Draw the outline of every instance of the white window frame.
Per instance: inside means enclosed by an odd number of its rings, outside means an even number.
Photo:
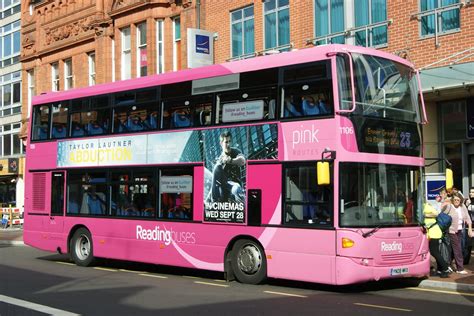
[[[254,4],[252,4],[247,6],[230,12],[230,53],[231,59],[236,59],[248,55],[252,56],[256,53],[254,52],[250,53],[246,54],[245,51],[246,44],[247,44],[245,40],[245,33],[244,24],[246,21],[253,20],[254,24],[254,50],[255,52],[255,8]],[[241,53],[237,56],[232,56],[233,52],[233,46],[232,37],[233,39],[232,26],[236,24],[241,24],[242,28],[242,49]],[[236,12],[241,10],[242,14],[242,18],[238,20],[233,22],[232,19],[232,14]],[[247,8],[253,7],[253,15],[250,17],[244,17],[244,10],[249,9]]]
[[[157,74],[160,74],[165,72],[164,67],[164,46],[165,48],[164,39],[164,20],[156,20],[156,38],[157,48],[156,46],[157,52]]]
[[[23,145],[21,140],[18,136],[18,141],[19,141],[18,145],[20,150],[19,153],[13,153],[14,145],[14,139],[13,135],[19,135],[20,131],[21,123],[17,122],[19,123],[7,124],[6,124],[0,127],[1,148],[0,149],[1,156],[5,156],[9,157],[21,155],[23,154]],[[11,134],[10,139],[10,147],[11,151],[10,153],[6,153],[4,152],[5,140],[5,136],[6,136]],[[5,130],[5,126],[9,126],[9,130]]]
[[[70,58],[65,60],[64,61],[64,89],[67,90],[72,89],[74,85],[73,80],[73,69],[72,58]]]
[[[132,68],[131,61],[131,29],[130,27],[126,27],[121,29],[121,80],[131,79],[131,72]]]
[[[173,44],[173,71],[177,71],[178,69],[178,58],[177,43],[181,41],[181,35],[180,33],[179,38],[177,38],[176,29],[176,21],[179,20],[180,26],[180,31],[181,29],[181,20],[179,16],[174,18],[173,19]]]
[[[140,23],[139,22],[136,26],[137,33],[136,40],[137,46],[136,44],[137,68],[137,77],[141,77],[141,53],[140,55],[141,49],[147,49],[147,21]],[[140,26],[144,26],[145,28],[145,43],[140,43],[141,37],[141,30]],[[147,64],[147,69],[148,67],[148,62]]]
[[[290,2],[289,0],[288,5],[283,6],[279,6],[278,0],[276,0],[276,4],[275,9],[271,10],[265,11],[264,2],[263,5],[262,11],[263,15],[263,43],[264,51],[269,50],[277,49],[281,47],[279,45],[278,47],[279,37],[280,35],[278,31],[278,19],[280,12],[281,11],[286,9],[290,10]],[[272,47],[265,47],[265,36],[266,32],[265,25],[265,17],[267,14],[271,14],[272,13],[276,13],[277,28],[276,37],[276,45],[278,46]],[[290,17],[290,43],[284,45],[283,44],[281,48],[288,47],[292,46],[291,45],[291,14]],[[254,15],[255,17],[255,13],[254,11]]]
[[[31,69],[27,71],[27,75],[28,95],[28,107],[27,118],[31,117],[30,116],[31,109],[32,105],[32,98],[35,94],[35,73],[34,69]]]
[[[21,71],[18,71],[10,73],[1,76],[0,81],[1,82],[0,89],[0,95],[1,93],[0,99],[1,103],[0,104],[0,116],[4,116],[13,115],[21,113]],[[4,104],[5,100],[4,92],[7,85],[10,90],[10,104]],[[14,88],[16,84],[18,88],[17,91],[19,94],[19,100],[14,103],[15,88]],[[13,109],[17,109],[17,113],[13,113]]]
[[[88,70],[89,86],[95,85],[96,83],[96,64],[95,59],[96,55],[95,52],[92,52],[88,54]]]
[[[59,63],[57,62],[55,62],[50,64],[51,66],[51,91],[59,91],[59,80],[60,82],[59,73]]]

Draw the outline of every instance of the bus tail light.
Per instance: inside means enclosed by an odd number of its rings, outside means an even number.
[[[352,240],[348,238],[342,238],[342,247],[345,248],[350,248],[354,246],[355,242]]]

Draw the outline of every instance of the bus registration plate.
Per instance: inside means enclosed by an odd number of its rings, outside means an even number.
[[[390,273],[392,276],[399,275],[407,274],[408,272],[408,268],[406,267],[402,268],[392,268],[390,272]]]

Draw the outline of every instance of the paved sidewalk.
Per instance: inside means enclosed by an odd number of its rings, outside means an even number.
[[[432,276],[420,282],[419,287],[440,289],[445,290],[453,290],[461,292],[470,292],[474,293],[474,253],[473,251],[470,264],[465,266],[465,270],[470,273],[466,275],[462,275],[455,273],[450,274],[449,278],[444,279],[437,276]],[[0,227],[0,245],[24,245],[23,240],[23,230],[20,228],[13,228],[1,229]]]

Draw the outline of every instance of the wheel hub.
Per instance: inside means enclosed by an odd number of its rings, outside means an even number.
[[[238,257],[238,263],[239,269],[243,272],[247,274],[253,274],[259,270],[262,264],[262,257],[260,253],[259,249],[252,245],[245,245],[240,251]]]

